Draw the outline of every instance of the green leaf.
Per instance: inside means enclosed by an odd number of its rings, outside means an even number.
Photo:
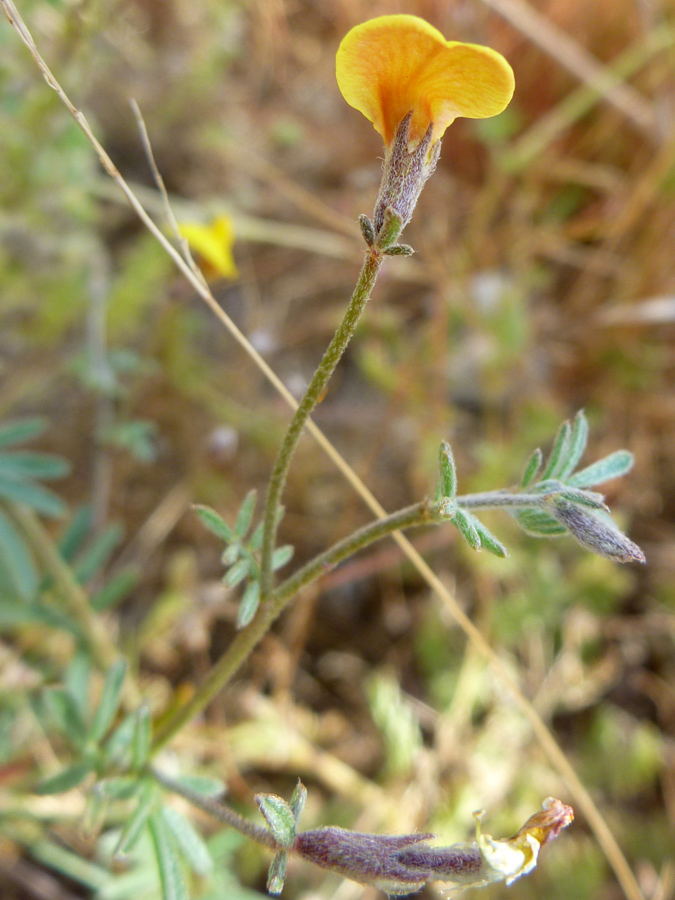
[[[367,245],[371,247],[373,246],[375,239],[375,234],[374,227],[369,217],[364,214],[361,214],[358,219],[362,235]]]
[[[224,577],[223,581],[228,587],[233,588],[243,581],[249,574],[250,565],[249,560],[244,558],[236,562],[228,571]]]
[[[565,421],[561,425],[556,438],[544,472],[542,475],[542,480],[546,480],[551,478],[555,478],[564,467],[567,460],[570,448],[571,428],[569,422]]]
[[[497,540],[482,522],[477,517],[473,517],[472,523],[478,533],[480,539],[481,547],[483,547],[491,553],[501,558],[508,558],[508,552],[502,543]]]
[[[284,851],[280,851],[274,856],[268,872],[267,885],[266,885],[268,893],[275,896],[281,894],[285,882],[287,867],[288,854]]]
[[[474,550],[480,550],[481,546],[481,540],[477,529],[475,525],[475,517],[464,510],[458,508],[451,520],[463,536]]]
[[[146,764],[149,753],[151,741],[151,720],[149,710],[147,706],[141,706],[136,713],[136,726],[134,732],[132,747],[132,767],[137,770],[142,768]]]
[[[26,451],[6,453],[0,452],[0,473],[11,478],[22,479],[45,478],[62,478],[70,472],[70,464],[62,458],[55,455]]]
[[[17,602],[15,598],[0,597],[0,625],[5,627],[20,626],[30,624],[36,624],[61,630],[71,634],[79,640],[84,640],[85,636],[80,625],[66,614],[51,606],[35,602],[29,604]]]
[[[541,450],[537,448],[530,457],[525,467],[523,475],[520,484],[521,489],[524,489],[530,486],[536,478],[543,463],[543,455]]]
[[[255,799],[275,838],[282,847],[291,847],[295,838],[296,830],[296,825],[293,811],[287,802],[277,795],[269,794],[257,794]]]
[[[304,809],[307,797],[307,790],[300,780],[298,780],[296,787],[292,796],[290,805],[296,825]]]
[[[94,790],[106,798],[113,800],[124,800],[129,799],[136,795],[141,789],[145,787],[145,782],[140,780],[135,776],[115,776],[98,781]]]
[[[127,669],[126,660],[118,659],[110,668],[107,673],[98,707],[94,715],[88,736],[91,741],[97,743],[102,739],[109,728],[117,712],[121,698],[122,688]]]
[[[392,206],[388,206],[385,210],[382,224],[377,235],[377,248],[383,251],[397,242],[404,225],[403,217]]]
[[[20,480],[14,481],[3,477],[0,472],[0,496],[7,500],[18,502],[30,507],[37,512],[50,517],[57,518],[63,515],[66,509],[64,502],[53,492],[34,483]]]
[[[535,537],[548,537],[561,536],[566,533],[566,529],[551,515],[543,510],[529,509],[516,511],[512,514],[515,519],[523,530],[529,535]]]
[[[235,538],[242,540],[249,528],[251,523],[256,502],[257,494],[256,490],[252,489],[246,495],[239,511],[234,529]]]
[[[217,512],[208,506],[200,505],[195,505],[193,508],[205,527],[222,540],[229,544],[234,540],[234,535],[231,528]]]
[[[139,573],[137,569],[133,567],[129,567],[120,572],[111,579],[98,591],[91,596],[90,603],[93,609],[100,611],[106,610],[112,608],[125,599],[138,583],[139,579]]]
[[[80,558],[75,567],[75,575],[80,583],[85,583],[98,574],[106,564],[112,554],[122,541],[124,534],[124,528],[119,524],[111,524],[92,543],[85,553]]]
[[[540,481],[530,489],[532,492],[543,496],[552,494],[563,490],[565,487],[561,481],[557,479],[546,479]]]
[[[274,550],[272,557],[272,567],[273,571],[277,571],[288,563],[294,555],[294,547],[291,545],[284,545]]]
[[[40,782],[35,789],[35,793],[42,795],[63,793],[81,784],[85,779],[95,768],[94,764],[92,760],[83,760],[75,763],[62,770],[56,774]]]
[[[248,541],[248,545],[251,550],[257,550],[261,549],[264,532],[264,522],[260,522],[253,531]]]
[[[223,796],[226,792],[226,786],[223,781],[205,776],[191,775],[179,775],[174,780],[183,785],[190,790],[208,797],[218,798]]]
[[[633,456],[629,451],[619,450],[576,473],[567,479],[567,484],[574,487],[582,488],[591,487],[609,480],[623,476],[632,469],[634,460]]]
[[[68,737],[73,744],[79,747],[83,747],[86,741],[86,728],[77,703],[71,694],[63,688],[53,688],[43,692],[42,699],[47,712],[56,728],[63,734]]]
[[[410,256],[414,254],[414,249],[409,244],[394,244],[383,251],[386,256]]]
[[[128,764],[130,755],[130,749],[133,743],[136,727],[136,711],[126,716],[122,721],[114,730],[111,735],[107,740],[104,747],[104,756],[107,768],[116,765],[120,766]]]
[[[566,480],[575,470],[585,451],[588,442],[589,428],[587,419],[583,410],[579,410],[576,415],[573,423],[569,445],[569,451],[565,465],[560,469],[559,476],[562,480]]]
[[[9,518],[0,510],[0,567],[2,571],[5,589],[14,593],[23,600],[31,600],[37,593],[39,580],[39,576],[29,551],[23,539]]]
[[[113,852],[113,858],[117,858],[126,854],[135,846],[155,808],[157,797],[157,792],[153,784],[146,780],[141,783],[139,798],[135,808],[125,825]]]
[[[253,618],[259,605],[260,597],[260,586],[258,581],[252,581],[247,586],[240,602],[237,615],[236,626],[239,629],[244,628]]]
[[[205,876],[211,872],[213,867],[213,861],[207,846],[190,821],[173,808],[164,805],[160,812],[180,849],[194,872],[201,876]]]
[[[223,565],[229,568],[237,561],[242,553],[242,546],[237,542],[235,542],[226,547],[221,557],[221,561]]]
[[[40,435],[46,430],[48,423],[46,419],[39,417],[27,418],[6,423],[0,427],[0,447],[4,448],[10,446],[24,442]]]
[[[441,498],[455,499],[457,491],[457,478],[456,465],[450,444],[445,441],[441,443],[439,463]]]
[[[126,421],[118,421],[107,427],[100,429],[98,436],[99,441],[119,449],[127,451],[138,461],[144,463],[149,463],[154,461],[156,457],[156,451],[154,440],[157,427],[156,423],[148,420],[130,420]]]
[[[43,839],[31,843],[30,848],[31,856],[44,864],[50,869],[62,873],[72,880],[84,885],[96,892],[102,889],[110,881],[110,873],[103,868],[88,861],[81,856],[50,840]]]
[[[189,900],[178,853],[173,837],[164,820],[156,811],[148,817],[148,823],[154,847],[159,873],[163,900]]]
[[[61,555],[67,562],[71,562],[73,558],[82,545],[93,526],[93,514],[91,506],[87,505],[78,508],[58,543],[58,548]]]
[[[605,503],[605,499],[603,495],[598,493],[585,490],[571,488],[567,488],[554,495],[554,498],[560,497],[576,504],[588,507],[588,508],[609,511]]]
[[[67,691],[74,701],[78,709],[82,722],[86,722],[89,712],[89,692],[92,668],[90,656],[84,650],[79,650],[74,656],[65,673],[64,680]]]

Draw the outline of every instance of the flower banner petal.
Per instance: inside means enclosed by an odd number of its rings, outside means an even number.
[[[339,87],[346,101],[365,115],[389,145],[402,119],[411,111],[410,140],[420,141],[429,126],[433,122],[432,143],[440,138],[450,123],[458,116],[480,118],[495,115],[504,109],[513,95],[514,81],[512,69],[500,54],[486,47],[449,41],[436,29],[420,18],[410,15],[390,15],[373,19],[355,27],[344,38],[337,52],[336,73]]]

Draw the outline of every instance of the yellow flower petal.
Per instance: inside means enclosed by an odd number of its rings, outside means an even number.
[[[482,118],[496,115],[506,107],[515,89],[512,68],[499,53],[483,46],[447,41],[439,31],[420,18],[412,15],[390,15],[376,18],[352,28],[341,43],[337,53],[336,70],[338,85],[346,101],[366,116],[389,145],[400,122],[412,110],[413,114],[410,129],[410,141],[420,141],[429,125],[433,123],[432,143],[438,140],[456,117]]]
[[[234,240],[234,231],[232,220],[226,216],[219,216],[208,224],[194,223],[179,224],[179,230],[182,237],[186,239],[191,249],[195,252],[206,262],[212,273],[223,278],[236,278],[238,274],[232,251]]]

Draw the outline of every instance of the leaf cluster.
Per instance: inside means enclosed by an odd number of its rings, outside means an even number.
[[[38,590],[39,580],[36,568],[26,541],[12,519],[2,507],[6,504],[20,503],[43,515],[54,518],[62,516],[65,511],[65,504],[55,493],[42,485],[40,481],[62,478],[70,472],[70,466],[66,461],[52,454],[16,449],[19,444],[42,435],[48,426],[43,418],[25,418],[13,421],[0,426],[0,589],[3,594],[27,601],[34,599]]]
[[[195,511],[207,529],[223,541],[226,546],[220,558],[227,569],[222,581],[231,589],[245,583],[245,587],[240,601],[236,623],[238,628],[243,628],[253,619],[260,602],[260,566],[259,559],[263,536],[263,522],[259,523],[249,534],[256,503],[256,490],[251,490],[245,496],[232,527],[213,509],[204,505],[195,506]],[[288,563],[293,556],[294,548],[290,545],[284,545],[275,549],[272,559],[272,570],[276,571]],[[284,514],[281,509],[279,519]]]
[[[539,447],[532,453],[525,467],[519,489],[544,496],[553,495],[574,504],[594,509],[604,509],[604,498],[587,489],[627,474],[633,466],[633,455],[625,450],[616,451],[581,470],[575,471],[587,447],[589,432],[588,421],[582,409],[576,415],[573,422],[565,421],[560,427],[545,465],[543,455]],[[538,537],[552,537],[564,535],[568,529],[550,512],[545,509],[532,508],[514,511],[512,515],[527,534]]]

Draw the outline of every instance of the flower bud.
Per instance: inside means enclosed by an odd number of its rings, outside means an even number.
[[[576,539],[580,544],[596,554],[616,562],[645,562],[645,556],[642,550],[619,530],[611,520],[595,513],[591,510],[558,496],[553,499],[550,510],[552,514]]]

